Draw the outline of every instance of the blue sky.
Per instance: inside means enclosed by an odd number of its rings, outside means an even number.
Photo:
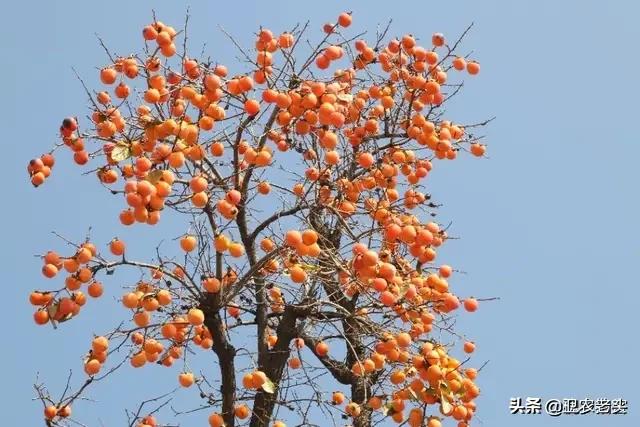
[[[632,316],[639,297],[635,270],[640,254],[640,205],[636,196],[638,147],[633,129],[640,86],[637,82],[638,7],[634,2],[558,1],[513,2],[485,1],[424,2],[397,0],[393,2],[349,1],[354,14],[354,29],[372,29],[392,16],[394,36],[410,32],[425,39],[437,31],[454,38],[472,21],[476,24],[463,46],[482,62],[482,70],[450,108],[450,117],[467,122],[498,116],[488,130],[489,160],[466,158],[438,165],[430,179],[430,191],[443,206],[440,217],[453,220],[453,233],[460,237],[443,252],[444,260],[467,272],[455,286],[479,297],[500,296],[500,301],[482,304],[477,314],[460,317],[458,327],[477,342],[476,362],[491,360],[481,374],[478,419],[486,426],[629,426],[640,422],[636,405],[640,402],[634,363],[640,350]],[[96,67],[106,62],[93,33],[99,33],[114,51],[125,54],[140,43],[139,29],[150,20],[152,6],[161,20],[180,26],[188,3],[180,1],[42,2],[26,0],[4,5],[1,43],[4,59],[0,74],[4,86],[0,114],[4,129],[2,181],[6,204],[2,210],[5,334],[0,363],[5,390],[3,418],[6,425],[40,425],[41,407],[31,401],[36,371],[40,371],[55,392],[61,389],[69,368],[80,369],[82,352],[88,348],[92,333],[112,323],[117,314],[94,303],[86,313],[86,322],[72,322],[55,332],[32,325],[28,291],[45,286],[36,254],[62,246],[51,230],[80,241],[91,225],[93,240],[104,245],[113,237],[120,206],[89,177],[79,178],[79,170],[62,154],[51,180],[37,192],[28,183],[25,171],[27,160],[47,150],[55,140],[61,117],[86,112],[85,95],[70,66],[93,84],[97,79]],[[279,32],[309,18],[316,29],[345,9],[344,2],[330,0],[319,2],[191,2],[191,33],[195,47],[207,41],[207,52],[229,64],[236,54],[216,26],[221,24],[247,46],[260,24]],[[124,377],[98,386],[91,395],[99,402],[76,410],[89,425],[123,425],[123,406],[133,407],[145,397],[143,380],[167,392],[175,383],[172,374],[155,370],[127,371]],[[510,396],[554,398],[624,398],[630,401],[629,416],[533,416],[508,414]],[[158,228],[139,227],[116,232],[143,252],[161,239],[170,240],[185,230],[170,220]],[[116,298],[119,277],[106,286],[108,297]],[[183,425],[204,425],[204,412]],[[181,390],[179,404],[195,396]],[[131,399],[120,392],[125,387],[131,391]]]

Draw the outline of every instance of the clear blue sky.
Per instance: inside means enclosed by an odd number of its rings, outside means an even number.
[[[640,424],[638,376],[634,362],[640,352],[634,314],[640,297],[636,269],[640,254],[640,207],[637,196],[639,146],[632,124],[637,121],[638,77],[639,6],[632,2],[560,1],[397,1],[389,2],[353,1],[354,29],[371,28],[393,16],[396,36],[408,31],[425,39],[437,30],[454,38],[472,21],[476,23],[464,46],[481,61],[482,71],[450,109],[452,118],[469,122],[496,115],[498,119],[487,129],[490,160],[466,159],[439,165],[432,176],[430,191],[443,206],[441,218],[454,220],[453,233],[463,238],[449,245],[443,258],[468,273],[455,287],[475,296],[501,296],[501,301],[483,304],[475,316],[462,316],[458,326],[477,342],[476,362],[491,360],[478,379],[482,390],[477,416],[485,426],[627,426]],[[45,151],[54,143],[61,117],[86,112],[85,96],[70,67],[95,84],[95,67],[106,62],[93,34],[97,31],[116,52],[125,54],[140,43],[139,33],[154,6],[159,19],[180,26],[187,4],[181,1],[40,2],[25,0],[5,4],[1,27],[3,100],[0,115],[3,126],[3,164],[2,173],[4,208],[0,211],[3,241],[4,343],[1,353],[3,425],[41,425],[41,407],[32,401],[35,372],[39,370],[55,392],[59,392],[69,368],[81,370],[81,353],[88,348],[91,335],[114,323],[116,314],[95,304],[82,315],[84,322],[71,322],[55,332],[33,325],[27,298],[29,290],[45,286],[35,254],[63,246],[51,233],[52,229],[79,241],[92,224],[94,241],[105,245],[113,236],[120,207],[91,177],[80,178],[66,151],[55,168],[53,178],[37,191],[29,186],[24,166],[30,158]],[[191,32],[196,47],[207,40],[207,53],[229,63],[235,52],[216,28],[221,24],[247,46],[252,42],[249,34],[262,24],[278,32],[310,17],[316,29],[342,11],[346,2],[330,0],[312,2],[286,1],[258,2],[191,2]],[[154,369],[137,372],[125,368],[125,377],[99,385],[91,394],[100,403],[77,405],[77,411],[88,426],[124,424],[123,406],[133,407],[146,397],[141,379],[167,392],[175,382],[173,374]],[[547,417],[508,414],[509,397],[628,398],[631,412],[626,416]],[[168,220],[161,228],[139,227],[118,233],[139,248],[141,253],[161,238],[173,238],[185,230]],[[107,283],[108,298],[117,297],[120,277]],[[206,425],[204,413],[185,421],[185,426]],[[180,391],[179,405],[196,394]],[[132,400],[121,392],[127,386]]]

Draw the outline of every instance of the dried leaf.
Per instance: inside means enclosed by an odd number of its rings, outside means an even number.
[[[402,298],[406,294],[409,289],[409,285],[407,282],[403,282],[399,285],[398,294],[399,298]]]
[[[70,320],[73,316],[73,314],[71,313],[69,313],[62,318],[57,321],[60,323]]]
[[[446,397],[442,396],[441,401],[440,410],[441,408],[441,413],[445,415],[449,415],[453,411],[453,407]]]
[[[380,409],[380,410],[384,416],[387,416],[392,409],[392,405],[390,402],[386,402]]]
[[[128,145],[116,144],[112,150],[111,153],[111,157],[113,161],[119,162],[125,160],[131,156],[131,151]]]
[[[150,172],[146,175],[146,180],[153,184],[155,184],[161,179],[163,175],[163,171],[161,170],[154,170]]]
[[[315,271],[319,270],[319,267],[316,265],[309,264],[305,263],[301,263],[300,266],[303,270],[308,271]]]
[[[418,396],[414,390],[410,387],[408,389],[414,401],[415,400],[419,400]]]
[[[54,319],[58,311],[59,307],[59,302],[56,302],[56,303],[49,305],[46,309],[48,313],[50,319]]]
[[[262,389],[267,393],[273,394],[275,391],[275,385],[271,380],[267,378],[265,382],[262,385]]]

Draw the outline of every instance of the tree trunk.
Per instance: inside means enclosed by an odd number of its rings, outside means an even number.
[[[221,319],[218,311],[206,313],[205,324],[211,333],[214,342],[213,346],[213,350],[217,355],[219,363],[221,378],[222,414],[226,427],[233,427],[235,423],[234,407],[236,399],[236,386],[235,365],[234,361],[236,350],[227,340]]]
[[[366,403],[371,396],[371,388],[367,377],[353,376],[351,388],[351,400],[359,405],[361,409],[360,415],[354,418],[354,427],[367,427],[371,425],[371,410],[366,407]],[[342,322],[344,330],[345,336],[349,344],[347,347],[347,367],[351,367],[359,361],[362,362],[366,357],[366,349],[362,342],[361,337],[362,327],[354,318],[347,318]],[[349,307],[350,311],[354,311],[355,299]]]
[[[268,393],[262,390],[257,392],[254,402],[250,427],[268,427],[274,410],[280,384],[287,361],[290,355],[290,346],[291,340],[297,336],[296,323],[297,317],[304,314],[305,308],[301,306],[288,305],[285,309],[284,313],[277,328],[277,342],[275,346],[264,359],[263,364],[259,367],[275,385],[273,393]]]
[[[360,405],[361,411],[359,415],[353,419],[353,427],[370,427],[371,423],[372,411],[365,405],[371,396],[370,386],[365,378],[359,377],[355,377],[355,381],[351,387],[351,395],[352,401]]]

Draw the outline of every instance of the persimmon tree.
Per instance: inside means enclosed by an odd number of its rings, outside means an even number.
[[[486,149],[477,131],[489,122],[460,123],[447,116],[445,106],[460,92],[464,76],[478,74],[480,65],[457,50],[467,30],[453,43],[437,32],[423,42],[411,35],[389,36],[389,26],[369,38],[365,33],[348,35],[352,14],[342,12],[335,23],[325,24],[317,43],[308,41],[309,24],[278,34],[261,27],[252,48],[243,48],[229,35],[227,41],[238,49],[240,59],[230,67],[188,52],[187,20],[181,32],[155,19],[143,28],[140,54],[123,57],[112,52],[99,40],[108,57],[98,73],[102,84],[93,91],[82,81],[89,99],[88,116],[64,118],[55,148],[27,165],[32,185],[40,187],[50,176],[56,152],[69,149],[76,164],[87,167],[122,206],[119,220],[124,227],[157,224],[166,213],[182,220],[182,227],[169,237],[173,247],[149,248],[149,260],[132,260],[124,229],[108,244],[66,241],[73,249],[43,254],[42,274],[48,279],[63,277],[64,284],[31,292],[35,323],[59,328],[91,314],[91,307],[104,293],[102,281],[117,282],[118,269],[137,268],[145,277],[136,283],[123,283],[111,330],[95,331],[94,341],[77,345],[87,351],[82,367],[87,379],[57,395],[40,383],[35,385],[48,427],[73,424],[71,408],[93,384],[133,368],[165,370],[193,395],[210,426],[285,426],[278,418],[294,420],[294,425],[318,425],[321,418],[345,421],[359,427],[391,422],[437,427],[445,417],[464,427],[473,420],[479,390],[469,356],[475,345],[453,329],[452,317],[459,307],[475,312],[479,299],[457,294],[449,283],[457,270],[437,261],[437,250],[449,240],[447,227],[435,220],[437,206],[425,188],[434,167],[468,153],[482,158]],[[130,412],[129,426],[162,426],[163,397],[142,402],[137,412]],[[183,360],[187,352],[192,358],[211,358],[211,371],[196,375]]]

